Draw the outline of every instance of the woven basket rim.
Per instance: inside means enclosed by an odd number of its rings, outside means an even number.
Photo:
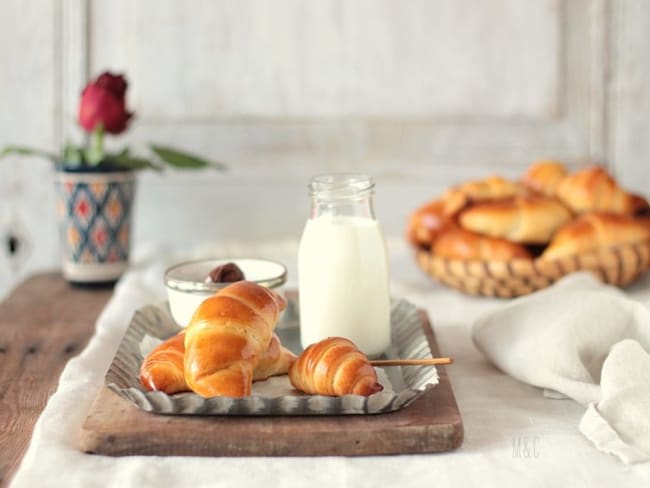
[[[618,286],[626,286],[636,280],[650,269],[650,239],[638,242],[606,247],[579,254],[574,254],[555,259],[517,259],[501,261],[491,260],[474,260],[452,259],[438,256],[423,248],[417,248],[416,261],[419,267],[430,277],[448,287],[473,295],[494,296],[510,298],[526,294],[548,287],[559,279],[573,272],[586,271],[596,273],[604,282]]]
[[[599,248],[583,253],[566,255],[558,258],[546,259],[540,256],[535,258],[517,258],[506,260],[463,259],[461,258],[449,258],[435,254],[430,250],[419,247],[415,247],[417,254],[425,254],[435,259],[452,263],[456,262],[465,264],[470,263],[496,263],[500,264],[509,263],[537,263],[541,262],[546,263],[567,262],[582,258],[583,259],[587,256],[599,256],[606,252],[611,252],[620,251],[624,249],[636,249],[640,247],[650,246],[650,239],[647,240],[604,247]]]

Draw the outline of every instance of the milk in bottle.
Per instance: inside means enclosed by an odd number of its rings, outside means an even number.
[[[372,205],[373,182],[367,176],[350,174],[332,174],[313,178],[310,185],[312,201],[312,213],[306,224],[300,244],[298,266],[301,345],[305,347],[326,337],[339,336],[349,338],[368,356],[378,356],[387,349],[390,343],[390,311],[387,258],[384,240],[380,226],[374,216]]]

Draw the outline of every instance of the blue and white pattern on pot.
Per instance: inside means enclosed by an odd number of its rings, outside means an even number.
[[[57,204],[60,221],[61,240],[65,259],[77,263],[112,263],[128,260],[130,233],[130,216],[135,184],[133,180],[129,181],[85,182],[59,181],[57,185]]]

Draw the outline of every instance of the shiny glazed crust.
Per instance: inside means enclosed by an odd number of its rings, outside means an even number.
[[[558,187],[560,183],[567,175],[567,170],[564,164],[560,162],[549,160],[543,160],[532,164],[522,178],[522,183],[527,187],[534,191],[547,196],[555,196]]]
[[[443,198],[428,203],[414,211],[409,217],[407,225],[407,240],[412,244],[417,246],[422,245],[430,245],[438,236],[441,230],[451,222],[453,214],[448,211],[446,202]]]
[[[596,249],[643,242],[650,239],[650,226],[644,221],[632,217],[601,212],[596,212],[582,215],[559,230],[540,258],[548,260],[585,253]]]
[[[453,188],[446,192],[441,198],[431,201],[420,207],[410,214],[408,219],[406,235],[408,241],[415,246],[430,246],[445,228],[454,222],[454,219],[462,209],[473,203],[499,200],[525,194],[526,189],[521,185],[498,176],[491,176],[484,179],[465,183]]]
[[[147,391],[162,391],[168,394],[191,391],[185,379],[184,372],[184,357],[185,353],[184,342],[184,330],[178,334],[171,337],[152,350],[143,361],[140,370],[140,381]],[[296,356],[282,345],[277,335],[273,334],[270,344],[253,371],[253,380],[258,381],[266,379],[272,376],[286,374]]]
[[[186,330],[184,367],[185,379],[192,390],[202,396],[209,397],[218,395],[236,397],[248,396],[251,392],[254,370],[270,343],[279,314],[286,306],[285,300],[271,290],[247,281],[240,281],[221,289],[217,294],[207,299],[199,306]]]
[[[647,204],[643,198],[628,193],[619,186],[614,179],[604,168],[597,166],[592,166],[569,175],[560,182],[557,191],[557,196],[576,213],[582,213],[594,211],[601,211],[619,214],[633,215],[642,206]]]
[[[454,259],[471,260],[484,260],[507,261],[513,259],[531,259],[531,253],[522,245],[498,238],[487,237],[459,227],[451,227],[439,236],[432,248],[432,253],[437,256]]]
[[[367,396],[382,390],[382,386],[378,383],[376,373],[366,356],[348,339],[337,337],[331,337],[307,347],[289,369],[289,378],[292,385],[297,389],[306,393],[333,396],[352,394]]]
[[[140,380],[142,385],[149,391],[162,391],[168,394],[189,391],[184,375],[184,347],[185,331],[183,330],[160,344],[147,355],[142,364],[140,370]]]
[[[468,182],[460,185],[450,191],[450,193],[462,193],[469,202],[480,202],[496,200],[508,198],[523,194],[526,190],[519,184],[499,176],[493,175],[484,179]],[[446,199],[450,199],[449,195]]]
[[[261,357],[259,362],[254,369],[253,380],[258,381],[266,379],[273,376],[287,374],[290,366],[296,359],[296,355],[282,345],[277,335],[273,334],[271,341],[266,351]]]
[[[459,217],[459,222],[463,228],[491,237],[506,239],[513,242],[542,244],[548,242],[555,231],[570,220],[572,216],[569,210],[556,199],[542,196],[527,196],[500,201],[477,204],[463,211]]]
[[[437,229],[434,240],[428,245],[421,245],[431,234],[422,233],[422,239],[415,247],[417,262],[427,274],[446,285],[467,293],[487,296],[514,297],[542,289],[569,273],[582,270],[593,272],[609,285],[626,286],[650,269],[650,206],[644,197],[627,192],[602,168],[594,166],[568,174],[563,163],[543,159],[530,166],[518,185],[497,176],[456,186],[442,196],[445,210],[452,209],[456,212],[445,225]]]

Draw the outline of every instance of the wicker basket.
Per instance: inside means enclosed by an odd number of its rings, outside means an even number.
[[[650,268],[650,241],[619,246],[555,260],[533,260],[521,259],[509,261],[472,261],[442,258],[422,249],[417,249],[417,263],[429,275],[447,286],[472,295],[509,298],[527,294],[546,287],[550,285],[560,278],[574,271],[583,270],[592,271],[606,283],[619,286],[626,286],[638,278]]]

